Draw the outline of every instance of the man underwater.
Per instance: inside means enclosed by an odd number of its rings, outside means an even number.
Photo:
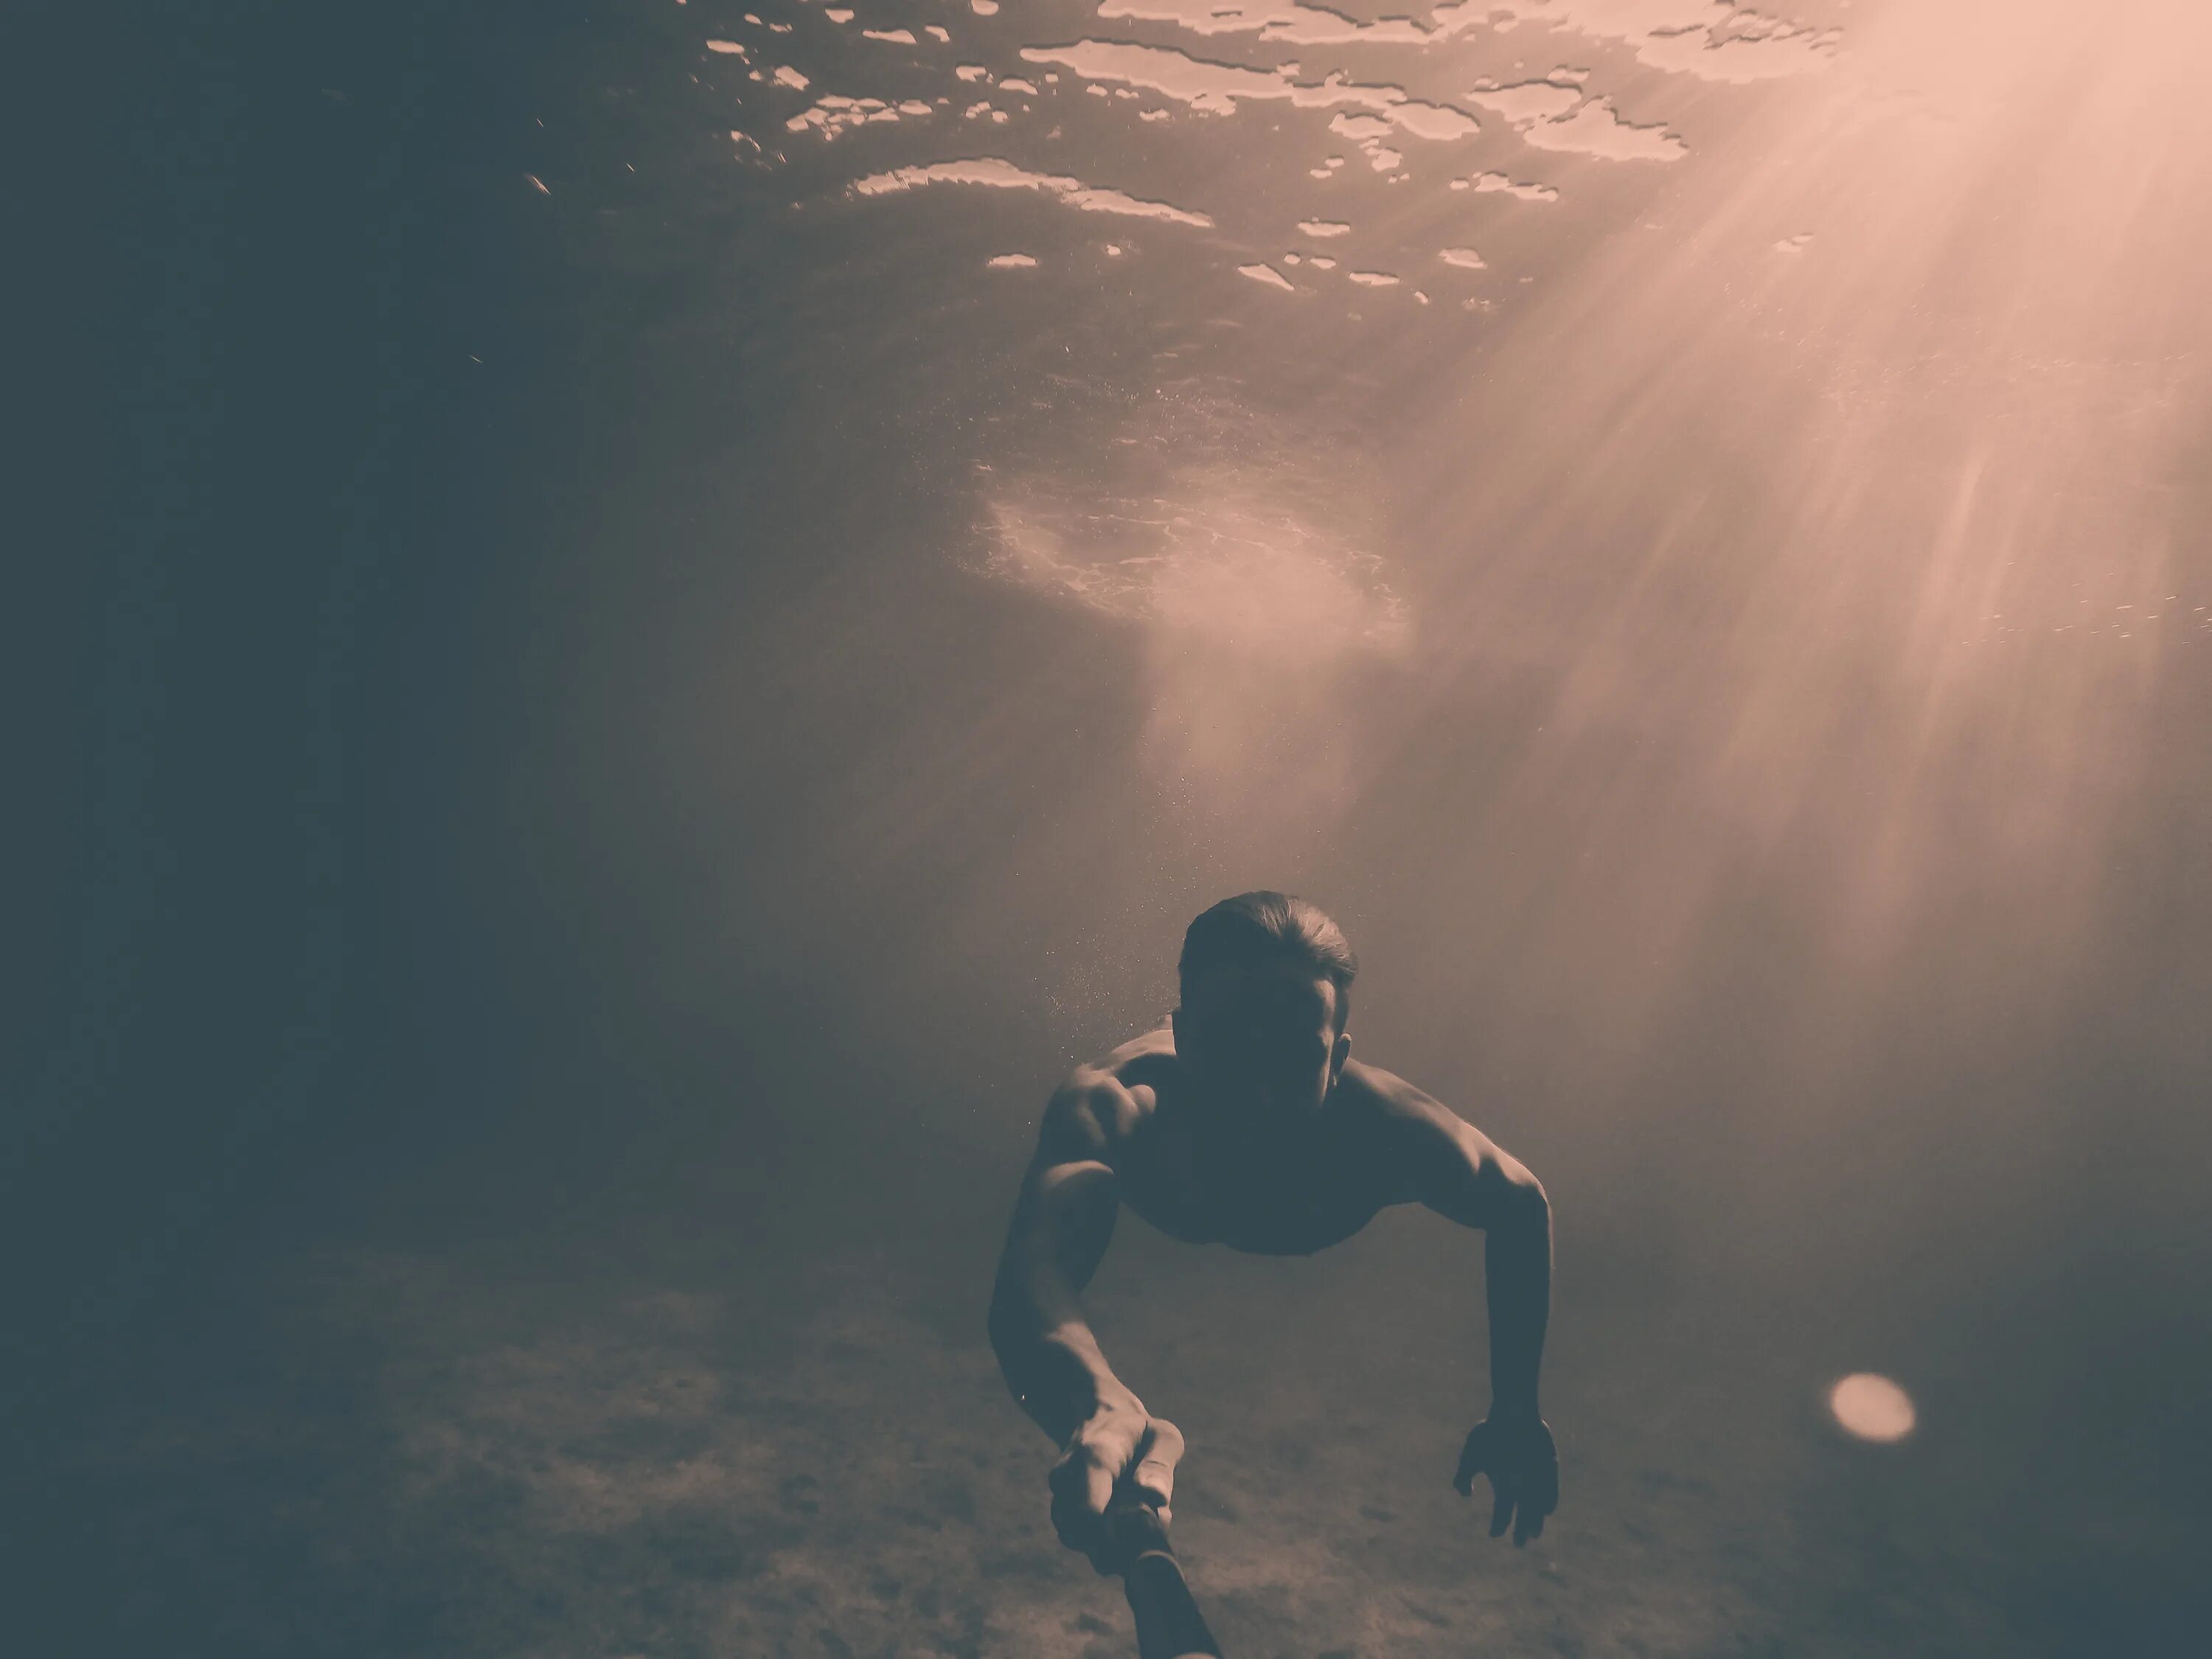
[[[1313,903],[1280,893],[1258,890],[1218,902],[1190,923],[1179,961],[1180,1002],[1167,1024],[1077,1069],[1051,1097],[1020,1192],[996,1278],[988,1328],[1006,1382],[1026,1412],[1063,1451],[1049,1478],[1055,1531],[1103,1574],[1120,1570],[1103,1516],[1117,1491],[1140,1496],[1166,1516],[1184,1439],[1114,1375],[1088,1325],[1079,1297],[1103,1258],[1121,1204],[1171,1237],[1265,1255],[1310,1255],[1355,1234],[1384,1206],[1415,1201],[1485,1234],[1491,1365],[1491,1411],[1467,1437],[1453,1482],[1463,1495],[1483,1473],[1494,1490],[1491,1536],[1536,1537],[1558,1502],[1557,1451],[1538,1408],[1538,1376],[1548,1313],[1552,1245],[1549,1200],[1530,1171],[1433,1098],[1386,1070],[1349,1060],[1349,991],[1358,964],[1340,928]]]

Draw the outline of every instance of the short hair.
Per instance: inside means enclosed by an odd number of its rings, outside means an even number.
[[[1358,969],[1356,956],[1339,926],[1317,906],[1306,899],[1273,890],[1254,890],[1220,901],[1195,917],[1186,931],[1178,965],[1179,986],[1186,1001],[1191,988],[1207,973],[1224,968],[1241,968],[1283,960],[1304,964],[1335,986],[1339,1031],[1348,1018],[1349,991]]]

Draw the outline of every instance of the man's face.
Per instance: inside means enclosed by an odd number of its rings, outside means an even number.
[[[1253,1124],[1310,1120],[1322,1110],[1349,1054],[1350,1036],[1337,1032],[1337,990],[1333,982],[1297,963],[1211,972],[1192,987],[1173,1019],[1177,1054],[1216,1109]]]

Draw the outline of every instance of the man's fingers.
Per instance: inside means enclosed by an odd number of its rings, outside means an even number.
[[[1452,1484],[1462,1496],[1472,1496],[1474,1475],[1487,1475],[1494,1497],[1490,1536],[1501,1537],[1511,1528],[1516,1545],[1541,1534],[1544,1519],[1557,1508],[1559,1486],[1557,1461],[1548,1431],[1540,1422],[1522,1434],[1519,1425],[1485,1422],[1468,1433]]]
[[[1085,1499],[1087,1510],[1093,1516],[1103,1516],[1110,1500],[1115,1482],[1115,1473],[1097,1458],[1085,1459]]]
[[[1132,1484],[1146,1500],[1165,1517],[1172,1500],[1173,1492],[1173,1478],[1170,1471],[1152,1472],[1141,1468],[1132,1477]]]
[[[1053,1497],[1051,1513],[1054,1528],[1063,1545],[1088,1553],[1097,1547],[1102,1535],[1101,1520],[1114,1479],[1094,1445],[1080,1444],[1072,1446],[1048,1477]]]
[[[1173,1473],[1171,1465],[1146,1462],[1139,1465],[1131,1476],[1133,1484],[1154,1501],[1156,1506],[1164,1509],[1171,1501],[1173,1493]]]
[[[1101,1574],[1120,1571],[1120,1563],[1104,1518],[1124,1480],[1155,1504],[1164,1522],[1170,1516],[1175,1471],[1186,1446],[1180,1431],[1165,1420],[1139,1417],[1133,1430],[1109,1424],[1069,1446],[1049,1475],[1053,1525],[1062,1544],[1085,1553]]]
[[[1139,1452],[1144,1458],[1162,1458],[1170,1468],[1181,1460],[1186,1449],[1186,1443],[1181,1431],[1171,1422],[1163,1418],[1150,1418]]]
[[[1106,1465],[1096,1448],[1080,1443],[1070,1447],[1048,1476],[1056,1506],[1079,1509],[1087,1504]],[[1103,1511],[1103,1504],[1091,1504],[1091,1510]]]
[[[1089,1553],[1098,1547],[1097,1518],[1090,1516],[1078,1506],[1055,1500],[1052,1510],[1052,1518],[1056,1535],[1065,1547]]]
[[[1472,1483],[1475,1475],[1483,1472],[1486,1463],[1484,1442],[1479,1431],[1469,1435],[1465,1443],[1453,1481],[1454,1487],[1463,1496],[1472,1496]]]
[[[1182,1434],[1171,1422],[1152,1419],[1139,1448],[1131,1477],[1133,1484],[1156,1498],[1164,1516],[1172,1498],[1175,1471],[1186,1446]]]

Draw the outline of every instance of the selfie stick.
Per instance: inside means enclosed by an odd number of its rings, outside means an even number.
[[[1106,1523],[1119,1551],[1125,1589],[1136,1626],[1139,1659],[1220,1659],[1221,1651],[1203,1620],[1173,1553],[1164,1523],[1154,1504],[1139,1494],[1116,1497],[1106,1513]]]

